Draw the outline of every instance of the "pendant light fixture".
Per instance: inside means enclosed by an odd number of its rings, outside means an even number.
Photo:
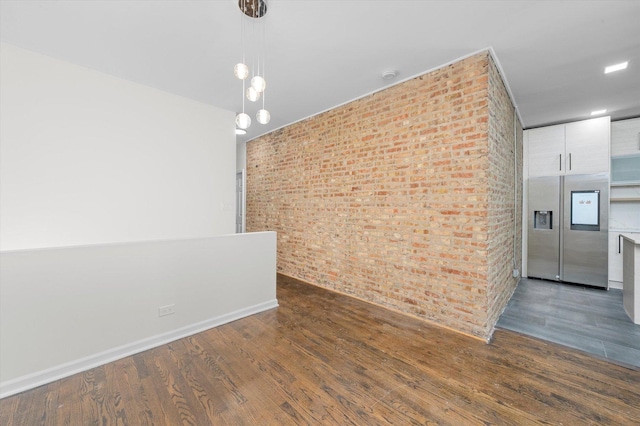
[[[270,120],[270,113],[266,110],[264,105],[266,82],[264,77],[265,61],[265,28],[264,17],[267,11],[267,5],[266,0],[238,0],[238,5],[241,12],[241,31],[242,53],[242,61],[234,66],[234,75],[243,82],[242,89],[243,97],[242,112],[236,116],[236,124],[238,128],[245,130],[251,125],[251,117],[245,113],[245,97],[252,102],[256,102],[262,97],[262,108],[256,113],[256,120],[261,124],[267,124]],[[251,67],[247,65],[245,38],[245,28],[250,25],[248,49],[251,62]],[[246,88],[245,82],[251,73],[250,86]]]
[[[257,121],[261,124],[267,124],[270,120],[270,114],[267,110],[263,108],[258,111],[256,117],[257,115]]]

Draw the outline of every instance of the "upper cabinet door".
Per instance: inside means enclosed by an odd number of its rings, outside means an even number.
[[[546,127],[527,130],[528,142],[528,172],[530,177],[539,176],[551,176],[565,174],[565,125],[555,125]]]
[[[610,117],[602,117],[600,118],[565,124],[565,131],[566,143],[565,150],[566,154],[565,163],[565,174],[580,174],[606,172],[610,172]]]
[[[640,154],[640,118],[632,119],[619,121],[611,123],[611,156],[614,157]]]

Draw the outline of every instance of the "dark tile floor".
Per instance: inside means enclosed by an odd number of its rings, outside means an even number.
[[[496,327],[510,330],[581,350],[622,365],[640,367],[640,326],[633,323],[624,311],[622,303],[622,290],[617,289],[603,290],[527,278],[521,280],[498,322]]]

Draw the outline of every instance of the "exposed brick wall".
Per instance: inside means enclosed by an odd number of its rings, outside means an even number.
[[[518,279],[512,276],[513,269],[520,270],[522,262],[522,178],[523,132],[502,79],[495,64],[490,60],[489,67],[489,150],[491,154],[489,158],[489,216],[488,257],[487,326],[489,332],[498,319],[509,298],[515,289]],[[514,189],[514,172],[517,184]],[[516,239],[514,246],[514,230]]]
[[[429,320],[486,339],[514,284],[507,279],[512,271],[513,203],[513,157],[513,129],[513,113],[506,93],[488,53],[482,53],[258,138],[247,144],[247,231],[274,230],[278,232],[278,272]],[[491,105],[498,109],[490,114]]]

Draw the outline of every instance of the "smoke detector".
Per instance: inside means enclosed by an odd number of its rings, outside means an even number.
[[[398,72],[396,71],[386,71],[381,74],[383,80],[391,80],[395,78],[397,76]]]

